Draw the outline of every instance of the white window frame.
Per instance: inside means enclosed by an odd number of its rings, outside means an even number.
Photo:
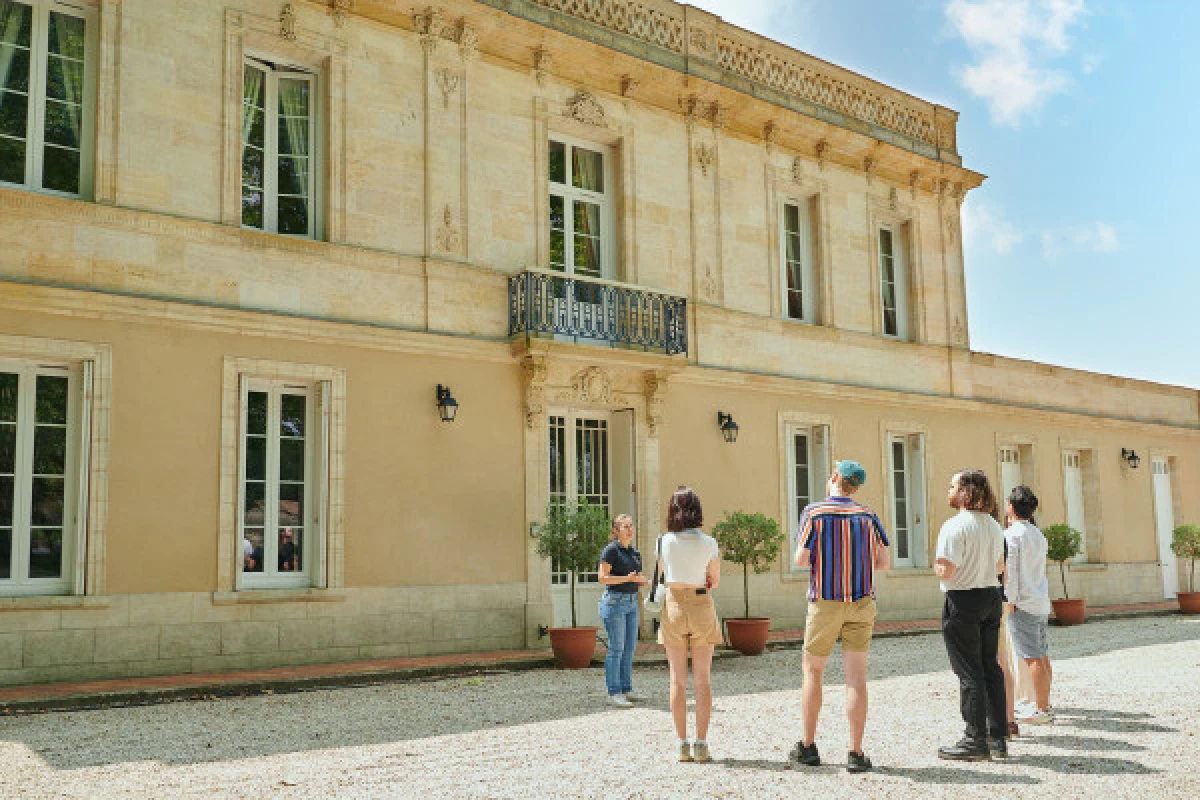
[[[1071,560],[1075,563],[1086,563],[1088,559],[1088,528],[1091,522],[1088,511],[1084,450],[1076,448],[1062,450],[1060,463],[1062,470],[1063,502],[1064,517],[1066,524],[1081,532],[1081,545],[1079,554]],[[1079,506],[1076,513],[1084,520],[1081,526],[1071,525],[1071,517],[1070,488],[1068,484],[1068,476],[1071,469],[1077,470],[1079,478]]]
[[[808,463],[807,468],[809,486],[805,488],[809,503],[825,499],[823,488],[832,470],[831,427],[827,424],[790,424],[785,425],[784,446],[787,477],[787,513],[785,529],[789,545],[786,571],[795,572],[807,571],[795,567],[795,558],[801,544],[797,538],[799,520],[804,508],[801,501],[798,483],[795,439],[801,436],[805,437]]]
[[[13,0],[18,4],[33,8],[31,36],[29,97],[26,146],[25,182],[18,184],[0,180],[0,187],[17,187],[55,196],[87,200],[92,198],[94,190],[95,124],[96,110],[96,54],[98,50],[98,16],[94,8],[53,0]],[[81,114],[79,192],[73,193],[43,187],[44,169],[46,86],[49,39],[49,15],[53,12],[82,19],[85,23],[85,43]]]
[[[551,132],[546,139],[546,166],[545,177],[547,189],[547,240],[548,254],[552,254],[550,243],[553,233],[549,220],[551,198],[557,196],[564,199],[564,232],[565,240],[563,273],[569,275],[577,274],[574,258],[574,225],[573,202],[580,201],[600,205],[601,234],[600,238],[600,279],[615,280],[617,239],[615,230],[614,175],[615,149],[610,146],[561,134],[557,132]],[[596,192],[570,186],[572,151],[576,147],[602,155],[604,192]],[[553,142],[565,145],[566,183],[557,183],[551,180],[549,150]],[[548,255],[547,267],[558,272],[558,267],[551,262]]]
[[[928,445],[928,436],[921,430],[890,430],[884,436],[885,457],[883,462],[887,467],[886,479],[887,515],[890,522],[889,533],[894,566],[898,568],[918,569],[928,567],[929,529],[928,508],[928,472],[925,461]],[[908,555],[902,558],[899,553],[900,538],[895,485],[896,466],[893,447],[897,442],[903,445],[906,462],[905,466],[906,512],[905,525],[908,537]],[[919,478],[914,485],[913,477]]]
[[[612,464],[613,460],[612,421],[610,413],[594,411],[568,411],[560,410],[551,411],[547,416],[548,434],[553,439],[556,419],[563,419],[563,445],[561,459],[564,471],[564,491],[559,493],[551,483],[549,495],[551,502],[559,501],[571,504],[578,502],[581,493],[578,485],[576,465],[578,457],[576,433],[579,421],[588,420],[603,423],[597,430],[604,430],[605,448],[605,487],[606,507],[612,512],[613,478]],[[551,564],[551,585],[564,586],[569,584],[569,572],[555,569],[556,565]],[[597,584],[599,580],[597,570],[577,573],[577,585]]]
[[[319,124],[323,112],[320,91],[319,75],[314,71],[301,66],[290,65],[265,55],[247,53],[243,59],[243,69],[250,67],[264,72],[264,146],[263,227],[259,228],[245,224],[241,217],[241,198],[245,183],[239,180],[239,219],[243,228],[296,238],[316,239],[323,225],[322,204],[320,200],[322,196],[323,153],[321,132],[324,126]],[[281,78],[309,82],[309,189],[308,230],[303,234],[280,234],[278,230],[278,120],[278,87]],[[244,133],[239,125],[239,143],[244,142]],[[242,144],[239,148],[239,160],[245,148]]]
[[[325,455],[328,445],[327,415],[319,408],[319,384],[300,383],[286,379],[271,379],[243,376],[239,387],[240,401],[237,521],[237,585],[239,589],[282,588],[306,588],[316,586],[326,539],[324,479],[327,471]],[[305,397],[305,449],[304,512],[302,528],[302,571],[279,572],[277,559],[278,537],[279,456],[278,451],[281,397],[286,394]],[[246,572],[243,567],[246,508],[245,442],[248,435],[248,398],[250,392],[265,392],[268,396],[266,451],[266,473],[263,560],[266,568],[261,572]]]
[[[817,305],[814,230],[811,198],[799,199],[788,198],[781,202],[779,213],[780,293],[783,318],[812,324],[816,322]],[[793,233],[800,237],[801,273],[801,316],[797,317],[790,314],[790,291],[788,287],[791,263],[788,257],[788,239]],[[799,229],[794,232],[788,229],[788,208],[796,208]]]
[[[0,596],[57,595],[82,593],[81,547],[84,537],[87,503],[87,472],[89,449],[87,418],[89,409],[84,401],[83,387],[90,382],[90,371],[85,363],[73,363],[39,359],[35,361],[0,358],[0,371],[19,374],[15,477],[10,578],[0,580]],[[32,538],[28,504],[34,475],[32,469],[36,380],[40,376],[66,377],[67,381],[67,406],[64,496],[60,574],[57,578],[28,578],[29,557]]]
[[[876,249],[879,273],[879,315],[880,331],[884,337],[907,342],[910,337],[909,280],[906,228],[903,224],[880,223],[876,230]],[[889,333],[887,329],[886,284],[886,265],[883,243],[885,230],[890,236],[892,252],[890,256],[894,282],[896,330]]]

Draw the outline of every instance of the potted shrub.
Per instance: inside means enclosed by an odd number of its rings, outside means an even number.
[[[604,507],[583,502],[576,507],[560,503],[551,503],[547,509],[546,522],[538,528],[536,548],[539,555],[553,560],[562,569],[569,572],[571,613],[571,628],[548,628],[555,660],[560,667],[576,669],[589,666],[595,650],[597,627],[580,627],[577,623],[576,596],[577,573],[595,570],[601,550],[609,541],[610,523],[608,514]]]
[[[776,521],[761,514],[732,511],[713,527],[712,532],[720,547],[723,559],[743,566],[744,614],[741,619],[729,618],[725,620],[729,643],[743,655],[759,655],[765,648],[770,620],[766,617],[751,617],[749,613],[749,576],[751,569],[757,574],[765,573],[779,556],[785,538]]]
[[[1200,559],[1200,526],[1193,524],[1179,526],[1174,529],[1171,550],[1178,558],[1190,560],[1190,566],[1187,592],[1177,592],[1177,597],[1181,611],[1186,614],[1200,614],[1200,592],[1195,591],[1195,567],[1197,559]]]
[[[1082,598],[1071,599],[1068,594],[1065,570],[1066,562],[1076,557],[1082,550],[1082,533],[1062,523],[1049,526],[1043,531],[1048,545],[1047,558],[1059,564],[1063,588],[1063,599],[1052,601],[1056,620],[1061,625],[1073,625],[1083,623],[1086,615],[1086,600]]]

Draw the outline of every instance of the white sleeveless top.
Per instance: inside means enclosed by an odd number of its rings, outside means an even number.
[[[696,528],[678,533],[668,532],[660,537],[660,553],[665,572],[665,580],[668,584],[677,583],[703,586],[706,582],[707,566],[711,560],[719,558],[719,548],[715,539]]]

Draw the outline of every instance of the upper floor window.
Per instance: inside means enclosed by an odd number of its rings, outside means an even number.
[[[303,237],[315,237],[317,228],[315,208],[316,78],[312,73],[258,59],[246,58],[243,76],[242,180],[242,226],[270,232]]]
[[[812,216],[809,203],[786,202],[783,206],[782,230],[783,234],[783,254],[784,317],[812,323],[816,321],[816,283],[815,279]]]
[[[613,252],[615,245],[612,198],[612,156],[608,148],[591,143],[577,142],[557,136],[549,141],[549,159],[550,265],[552,269],[588,277],[609,278],[613,276]]]
[[[35,2],[0,0],[0,184],[10,184],[72,196],[82,196],[89,192],[94,109],[90,60],[90,18],[82,10],[51,0]]]
[[[881,285],[882,332],[885,336],[905,340],[909,339],[908,279],[903,228],[899,226],[884,225],[879,228],[878,235],[879,270]]]

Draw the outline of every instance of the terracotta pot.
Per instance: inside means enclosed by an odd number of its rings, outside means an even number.
[[[1052,600],[1052,605],[1057,623],[1064,626],[1081,624],[1085,621],[1086,611],[1086,599],[1082,598],[1070,599]]]
[[[598,627],[576,627],[574,628],[550,628],[549,633],[553,653],[558,667],[569,669],[581,669],[590,666],[595,650]]]
[[[1177,597],[1181,612],[1185,614],[1200,614],[1200,592],[1178,592]]]
[[[751,617],[749,618],[729,618],[725,620],[729,644],[735,649],[744,655],[760,655],[764,650],[767,642],[770,619],[763,617]]]

